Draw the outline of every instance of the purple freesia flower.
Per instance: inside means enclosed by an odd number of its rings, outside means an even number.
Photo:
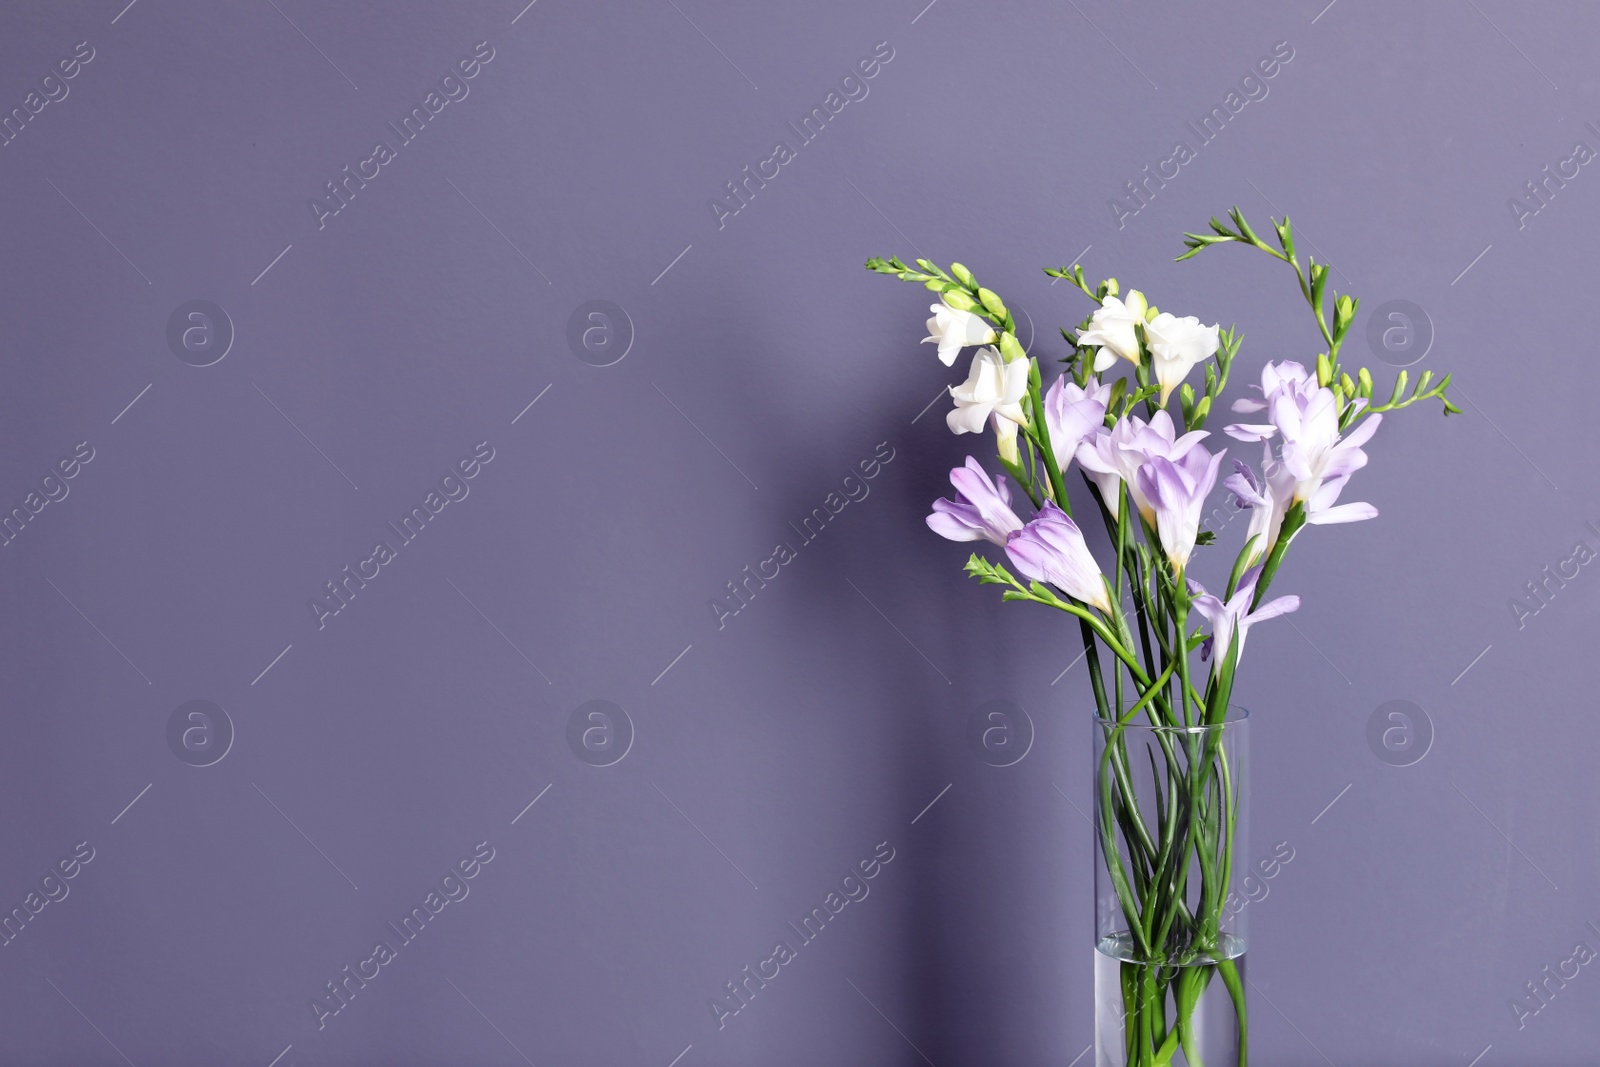
[[[1178,436],[1170,414],[1159,409],[1148,423],[1133,414],[1121,419],[1109,430],[1099,429],[1078,447],[1077,459],[1099,490],[1102,500],[1115,518],[1118,510],[1119,482],[1126,482],[1136,507],[1148,523],[1154,520],[1153,506],[1142,490],[1136,477],[1138,470],[1157,455],[1177,463],[1209,433],[1205,431],[1194,431]]]
[[[1100,384],[1093,376],[1088,379],[1087,388],[1080,387],[1063,373],[1049,389],[1044,399],[1045,420],[1055,458],[1059,468],[1064,471],[1070,463],[1082,442],[1102,428],[1112,387]]]
[[[964,466],[951,470],[950,479],[957,492],[956,500],[937,499],[932,506],[934,511],[926,518],[927,525],[938,535],[954,541],[970,541],[985,539],[1004,548],[1008,537],[1023,528],[1023,523],[1010,506],[1011,492],[1003,478],[998,484],[992,481],[976,460],[968,456]]]
[[[1008,556],[1019,571],[1030,580],[1051,583],[1078,600],[1109,613],[1110,603],[1102,571],[1088,549],[1079,527],[1054,502],[1046,501],[1043,508],[1033,521],[1008,537],[1005,545]]]
[[[1279,395],[1286,394],[1309,399],[1319,387],[1314,376],[1299,362],[1285,360],[1275,364],[1270,362],[1263,367],[1261,386],[1249,386],[1262,394],[1262,399],[1242,398],[1233,402],[1232,409],[1238,413],[1254,413],[1269,410]],[[1225,427],[1225,432],[1241,441],[1257,441],[1273,436],[1278,428],[1273,424],[1234,424]]]
[[[1249,610],[1261,572],[1258,566],[1246,572],[1233,596],[1225,603],[1192,580],[1188,583],[1191,594],[1197,594],[1192,604],[1206,619],[1213,631],[1202,647],[1202,656],[1213,656],[1213,671],[1219,675],[1224,668],[1229,648],[1237,633],[1237,647],[1235,651],[1235,666],[1241,660],[1249,627],[1255,623],[1296,611],[1300,605],[1300,597],[1293,595],[1280,597],[1267,602],[1253,611]]]
[[[1348,435],[1340,436],[1337,403],[1332,390],[1323,388],[1306,404],[1298,398],[1280,396],[1273,406],[1272,417],[1283,439],[1281,450],[1282,462],[1296,480],[1295,499],[1308,501],[1315,497],[1326,481],[1337,481],[1339,485],[1368,461],[1360,446],[1372,437],[1382,421],[1382,414],[1369,415]]]
[[[1271,551],[1278,538],[1282,523],[1292,499],[1294,480],[1282,464],[1274,458],[1269,444],[1264,444],[1261,478],[1241,460],[1234,460],[1235,473],[1225,480],[1224,486],[1234,494],[1236,507],[1252,509],[1247,538],[1257,538],[1251,550],[1249,563],[1253,564]]]
[[[1292,497],[1281,506],[1300,501],[1307,502],[1308,522],[1323,524],[1354,521],[1374,517],[1377,510],[1366,504],[1333,505],[1349,476],[1366,464],[1368,458],[1361,447],[1374,435],[1382,420],[1382,414],[1368,415],[1349,435],[1340,435],[1338,401],[1332,389],[1318,385],[1315,376],[1299,363],[1288,361],[1264,366],[1262,377],[1263,400],[1243,399],[1235,402],[1234,411],[1247,412],[1268,411],[1269,424],[1233,424],[1225,428],[1229,435],[1242,441],[1261,441],[1277,437],[1281,442],[1281,463],[1294,482]],[[1366,405],[1364,398],[1355,400],[1358,410]]]
[[[1135,480],[1140,494],[1150,503],[1154,513],[1154,523],[1162,546],[1176,574],[1182,574],[1197,540],[1201,513],[1207,496],[1215,485],[1220,464],[1227,450],[1213,454],[1197,443],[1176,462],[1159,455],[1153,457],[1138,470]]]
[[[1269,445],[1265,445],[1260,478],[1246,463],[1234,461],[1235,473],[1225,480],[1224,485],[1234,493],[1236,506],[1253,510],[1247,537],[1261,536],[1252,549],[1249,563],[1253,564],[1272,549],[1278,539],[1284,517],[1293,502],[1297,484],[1295,477],[1284,463],[1273,456]],[[1326,479],[1304,503],[1307,525],[1339,524],[1377,518],[1378,510],[1369,503],[1357,502],[1336,506],[1337,498],[1350,477],[1346,474]]]

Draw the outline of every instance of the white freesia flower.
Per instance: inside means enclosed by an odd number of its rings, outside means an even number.
[[[1164,311],[1144,327],[1153,360],[1154,375],[1161,388],[1160,403],[1165,405],[1171,392],[1180,385],[1194,365],[1210,357],[1217,351],[1220,342],[1218,325],[1203,326],[1195,316],[1178,317]]]
[[[926,323],[930,336],[923,339],[923,343],[936,342],[939,360],[947,367],[952,366],[961,349],[967,346],[989,344],[997,340],[996,332],[983,318],[969,311],[959,310],[942,303],[929,305],[934,314]]]
[[[975,351],[967,380],[960,385],[948,388],[956,406],[947,414],[947,425],[956,434],[981,432],[992,415],[995,420],[997,433],[1002,431],[1005,423],[1011,424],[1014,442],[1014,427],[1027,421],[1020,402],[1027,392],[1030,364],[1028,360],[1017,360],[1007,364],[994,346],[985,346]],[[1001,432],[1001,448],[1005,448],[1005,434]]]
[[[1093,314],[1090,326],[1079,334],[1078,341],[1081,346],[1099,346],[1093,369],[1097,374],[1111,368],[1119,357],[1138,365],[1140,361],[1140,351],[1135,326],[1144,322],[1148,307],[1145,297],[1139,290],[1130,290],[1125,301],[1114,296],[1106,296],[1100,306]]]

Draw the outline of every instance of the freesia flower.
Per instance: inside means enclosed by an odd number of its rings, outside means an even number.
[[[1141,358],[1135,326],[1144,323],[1148,307],[1146,299],[1139,290],[1130,290],[1125,301],[1115,296],[1106,296],[1092,316],[1090,326],[1078,335],[1078,343],[1082,346],[1099,346],[1093,369],[1098,374],[1113,366],[1119,357],[1138,365]]]
[[[1194,445],[1176,463],[1160,455],[1151,458],[1137,473],[1134,482],[1153,508],[1159,540],[1175,573],[1182,573],[1192,553],[1198,536],[1201,513],[1207,496],[1215,484],[1220,464],[1227,450],[1212,454],[1202,446]]]
[[[1234,493],[1238,508],[1250,508],[1252,512],[1246,538],[1256,538],[1247,565],[1253,565],[1274,547],[1293,494],[1293,476],[1273,457],[1270,444],[1263,445],[1262,475],[1259,479],[1249,465],[1239,460],[1234,461],[1235,473],[1225,480],[1224,486]]]
[[[1372,437],[1383,419],[1381,414],[1367,416],[1349,435],[1340,436],[1337,401],[1331,389],[1321,388],[1308,404],[1299,399],[1281,395],[1272,408],[1272,418],[1282,437],[1281,455],[1283,464],[1296,479],[1295,499],[1308,501],[1317,495],[1326,480],[1337,480],[1340,484],[1368,461],[1360,446]]]
[[[1007,554],[1020,573],[1030,580],[1051,583],[1078,600],[1109,613],[1110,602],[1102,572],[1087,546],[1079,527],[1054,502],[1046,501],[1043,508],[1033,521],[1008,537],[1005,545]]]
[[[981,432],[990,416],[1018,424],[1027,420],[1019,402],[1027,392],[1029,375],[1029,361],[1024,359],[1006,363],[997,348],[986,346],[974,353],[967,380],[961,385],[948,388],[956,406],[947,414],[947,425],[956,434]]]
[[[1220,342],[1218,325],[1203,326],[1195,316],[1179,317],[1163,312],[1145,326],[1147,340],[1152,356],[1154,375],[1161,388],[1160,403],[1165,405],[1171,392],[1180,385],[1194,365],[1210,357],[1217,351]]]
[[[1306,502],[1308,513],[1320,515],[1319,524],[1355,521],[1376,516],[1376,510],[1365,504],[1332,506],[1348,477],[1368,462],[1362,447],[1381,426],[1382,414],[1368,415],[1349,435],[1340,435],[1338,402],[1333,390],[1316,384],[1316,379],[1299,364],[1287,361],[1277,365],[1269,364],[1263,369],[1263,401],[1241,400],[1234,405],[1236,411],[1268,410],[1270,424],[1237,424],[1226,427],[1226,433],[1242,441],[1265,440],[1276,437],[1281,440],[1281,463],[1294,479],[1292,502]]]
[[[1079,444],[1102,428],[1112,386],[1099,384],[1095,378],[1089,378],[1086,388],[1079,386],[1064,373],[1053,384],[1044,397],[1045,422],[1058,467],[1064,471],[1078,450]]]
[[[923,339],[923,343],[936,342],[939,360],[947,367],[952,366],[961,349],[966,346],[989,344],[997,340],[997,335],[987,321],[972,312],[953,308],[941,302],[929,306],[934,315],[926,323],[930,336]]]
[[[1255,623],[1296,611],[1300,605],[1300,598],[1294,595],[1279,597],[1261,605],[1253,612],[1249,610],[1260,574],[1260,568],[1253,568],[1244,575],[1233,596],[1225,604],[1216,596],[1206,592],[1200,584],[1192,581],[1188,583],[1191,593],[1197,593],[1192,605],[1206,618],[1213,631],[1202,647],[1202,656],[1213,656],[1213,671],[1219,675],[1224,668],[1229,649],[1237,633],[1234,665],[1241,661],[1249,627]]]
[[[1009,487],[1003,478],[998,484],[990,479],[977,460],[968,456],[964,466],[951,470],[950,479],[956,491],[956,500],[937,499],[932,505],[933,511],[926,519],[927,524],[936,534],[954,541],[988,540],[1002,547],[1006,546],[1008,537],[1022,529],[1023,523],[1010,506],[1011,494]]]
[[[1136,473],[1151,457],[1160,456],[1173,461],[1181,460],[1198,442],[1209,436],[1208,431],[1193,431],[1178,437],[1171,415],[1159,409],[1148,423],[1133,414],[1121,419],[1109,430],[1100,429],[1081,443],[1077,452],[1077,460],[1094,482],[1113,517],[1118,516],[1119,482],[1126,482],[1136,506],[1147,522],[1154,522],[1154,510],[1137,483]]]
[[[1235,461],[1235,474],[1226,479],[1225,486],[1235,494],[1237,506],[1253,510],[1246,538],[1261,535],[1252,548],[1248,563],[1252,566],[1276,545],[1285,513],[1294,501],[1296,480],[1285,464],[1273,457],[1270,445],[1265,445],[1260,479],[1244,462]],[[1326,525],[1361,521],[1377,517],[1379,512],[1373,505],[1363,502],[1336,505],[1337,498],[1349,479],[1349,473],[1325,480],[1304,504],[1307,525]]]
[[[1268,410],[1280,393],[1302,396],[1308,399],[1319,387],[1314,376],[1301,363],[1285,360],[1276,364],[1269,362],[1263,367],[1261,385],[1249,387],[1262,393],[1262,399],[1242,398],[1233,401],[1232,410],[1238,413],[1252,413]],[[1250,441],[1272,436],[1276,426],[1237,424],[1226,428],[1226,432],[1241,440]]]
[[[1311,525],[1339,524],[1376,518],[1379,514],[1378,509],[1369,503],[1355,502],[1335,506],[1335,502],[1349,478],[1349,473],[1337,477],[1325,479],[1305,502],[1307,515],[1306,522]]]

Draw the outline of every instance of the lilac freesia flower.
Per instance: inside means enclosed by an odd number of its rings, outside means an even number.
[[[1086,388],[1080,387],[1064,373],[1055,381],[1044,397],[1045,421],[1058,467],[1064,471],[1070,463],[1082,442],[1102,428],[1112,387],[1099,384],[1095,378],[1089,377]]]
[[[1002,547],[1006,546],[1008,537],[1023,528],[1023,523],[1010,506],[1011,491],[1003,479],[997,484],[990,479],[977,460],[968,456],[964,466],[951,470],[950,479],[957,492],[955,501],[939,499],[932,505],[933,511],[926,519],[927,524],[936,534],[954,541],[987,540]]]
[[[1307,514],[1306,522],[1310,525],[1338,524],[1372,519],[1379,515],[1378,509],[1367,502],[1354,502],[1335,506],[1335,502],[1349,478],[1348,473],[1337,477],[1325,479],[1305,502]]]
[[[1349,476],[1366,464],[1368,458],[1361,447],[1375,434],[1383,415],[1368,415],[1349,435],[1340,435],[1338,402],[1332,389],[1318,385],[1314,375],[1298,363],[1286,361],[1264,366],[1261,389],[1264,400],[1242,399],[1233,404],[1237,412],[1267,411],[1270,424],[1236,424],[1226,427],[1227,434],[1242,441],[1281,439],[1281,462],[1295,482],[1291,502],[1306,501],[1308,513],[1319,514],[1318,523],[1349,522],[1374,517],[1377,510],[1366,504],[1333,505]],[[1355,403],[1364,406],[1366,402],[1358,399]]]
[[[1008,537],[1005,545],[1008,556],[1019,571],[1030,580],[1051,583],[1075,598],[1109,613],[1110,604],[1102,571],[1087,547],[1079,527],[1054,502],[1046,501],[1043,508],[1034,520]]]
[[[1270,445],[1265,445],[1260,478],[1245,462],[1235,460],[1235,473],[1225,480],[1224,485],[1234,493],[1236,506],[1253,510],[1247,537],[1261,536],[1252,548],[1249,563],[1253,565],[1276,544],[1285,514],[1294,501],[1297,481],[1285,464],[1273,457]],[[1307,525],[1339,524],[1375,518],[1380,512],[1371,504],[1363,502],[1336,505],[1337,498],[1350,477],[1348,473],[1325,480],[1304,502]]]
[[[1193,605],[1206,619],[1213,630],[1202,647],[1202,656],[1213,656],[1213,669],[1218,675],[1222,672],[1229,649],[1236,633],[1238,643],[1235,652],[1235,665],[1241,660],[1249,627],[1255,623],[1296,611],[1300,605],[1300,597],[1293,595],[1276,598],[1260,606],[1253,612],[1249,610],[1260,574],[1260,568],[1253,568],[1244,575],[1233,596],[1225,603],[1192,580],[1188,583],[1191,594],[1196,594]]]
[[[1285,468],[1296,478],[1295,499],[1309,502],[1318,497],[1326,482],[1341,487],[1349,476],[1366,464],[1368,458],[1360,446],[1371,438],[1381,423],[1382,414],[1369,415],[1348,435],[1341,436],[1336,399],[1331,389],[1322,388],[1309,403],[1303,404],[1297,399],[1280,396],[1273,406],[1272,415],[1282,437],[1281,458]]]
[[[1102,429],[1085,439],[1078,449],[1077,459],[1096,485],[1107,508],[1115,518],[1118,510],[1118,482],[1126,482],[1137,509],[1147,522],[1154,522],[1154,509],[1139,485],[1135,474],[1151,459],[1158,456],[1174,462],[1182,460],[1198,443],[1209,435],[1207,431],[1194,431],[1178,437],[1170,414],[1159,409],[1148,423],[1133,414],[1121,419],[1109,430]]]
[[[1252,565],[1269,552],[1277,541],[1280,529],[1293,495],[1293,477],[1272,455],[1270,444],[1264,444],[1261,477],[1257,477],[1249,465],[1239,460],[1234,461],[1235,473],[1225,480],[1224,485],[1234,494],[1236,507],[1252,510],[1247,538],[1256,538],[1248,563]]]
[[[1313,374],[1298,362],[1285,360],[1276,364],[1269,362],[1263,367],[1261,385],[1249,387],[1262,393],[1262,399],[1242,398],[1234,401],[1232,408],[1236,413],[1254,413],[1269,410],[1274,400],[1281,394],[1293,395],[1309,399],[1319,387]],[[1262,440],[1275,434],[1278,427],[1268,424],[1234,424],[1225,428],[1225,432],[1239,440],[1248,441]]]
[[[1138,470],[1135,480],[1139,492],[1152,506],[1155,526],[1162,546],[1175,573],[1182,575],[1198,537],[1201,513],[1207,496],[1215,485],[1220,464],[1227,450],[1213,454],[1198,444],[1187,450],[1176,463],[1162,456],[1154,456]]]

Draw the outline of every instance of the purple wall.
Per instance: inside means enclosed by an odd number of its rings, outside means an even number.
[[[960,258],[1029,317],[1047,354],[1086,302],[1038,269],[1072,262],[1247,333],[1236,390],[1269,358],[1312,358],[1315,334],[1286,270],[1240,248],[1173,265],[1181,234],[1237,202],[1257,224],[1289,210],[1307,247],[1365,302],[1349,353],[1390,381],[1385,361],[1456,373],[1459,420],[1420,410],[1385,422],[1347,499],[1375,502],[1381,521],[1308,532],[1278,583],[1306,606],[1253,635],[1240,699],[1256,713],[1253,852],[1293,851],[1252,902],[1255,1051],[1265,1064],[1533,1065],[1590,1062],[1600,1028],[1600,797],[1594,676],[1600,507],[1592,410],[1600,91],[1591,54],[1600,19],[1586,4],[1449,4],[906,0],[760,5],[704,0],[353,4],[73,0],[12,6],[0,17],[0,110],[21,109],[4,133],[0,510],[23,509],[0,553],[0,909],[22,909],[0,952],[0,1060],[7,1064],[1070,1064],[1091,1040],[1088,699],[1073,628],[961,578],[962,549],[929,535],[921,518],[966,450],[924,406],[955,378],[918,345],[928,294],[862,272],[868,254]],[[783,939],[795,954],[722,1028],[708,1004]],[[969,743],[970,719],[995,699],[1026,710],[1010,753]],[[710,206],[746,168],[769,177],[736,214]],[[1238,86],[1243,106],[1208,143],[1190,127]],[[810,943],[788,929],[835,890],[843,908]],[[734,616],[710,603],[763,565],[771,577]],[[790,128],[837,91],[843,106],[809,142]],[[1409,308],[1415,343],[1382,345],[1389,310]],[[844,508],[807,541],[796,527],[831,497]],[[1241,81],[1278,47],[1273,78]],[[1382,738],[1397,699],[1410,729]]]

